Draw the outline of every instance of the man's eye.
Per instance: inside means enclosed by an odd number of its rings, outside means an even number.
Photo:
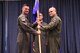
[[[51,13],[53,11],[48,12]]]
[[[50,12],[52,12],[51,10]]]

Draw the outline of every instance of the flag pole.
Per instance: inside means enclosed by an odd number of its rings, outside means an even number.
[[[33,13],[34,15],[36,11],[37,13],[37,18],[39,18],[39,0],[35,0],[35,4],[33,9]],[[42,36],[38,35],[38,39],[39,47],[39,53],[43,52],[41,50],[41,37]],[[39,23],[37,27],[38,28],[38,32],[41,32],[40,29]]]
[[[41,37],[42,36],[38,35],[38,39],[39,47],[39,52],[42,53],[41,48]],[[40,30],[40,25],[38,24],[37,28],[38,26],[38,32],[42,32]],[[39,10],[37,10],[37,18],[39,18]]]
[[[38,35],[38,39],[39,47],[39,52],[42,53],[41,48],[41,37],[42,36]],[[37,14],[37,18],[39,18],[39,0],[38,1],[38,7]],[[38,32],[42,32],[40,30],[40,25],[38,23]]]

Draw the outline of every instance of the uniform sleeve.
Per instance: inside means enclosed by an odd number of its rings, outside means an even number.
[[[46,30],[50,30],[54,28],[55,28],[55,26],[59,23],[59,19],[53,19],[50,23],[45,26],[42,26],[43,30],[45,31]]]
[[[19,18],[18,20],[20,25],[23,30],[30,33],[35,34],[37,35],[37,31],[35,30],[30,26],[29,27],[30,22],[29,24],[24,17],[23,18]]]
[[[36,28],[38,24],[36,23],[38,22],[34,22],[32,25],[32,28]]]

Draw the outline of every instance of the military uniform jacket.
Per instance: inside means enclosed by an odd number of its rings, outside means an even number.
[[[27,18],[24,14],[21,14],[18,18],[18,26],[19,28],[17,40],[18,45],[21,45],[19,46],[20,48],[18,49],[21,49],[25,52],[22,53],[30,53],[28,52],[29,50],[29,46],[30,44],[29,43],[30,39],[29,41],[30,37],[30,33],[31,34],[37,35],[36,29],[35,31],[33,28],[35,25],[36,24],[31,25]],[[19,50],[19,52],[23,52],[20,50]]]
[[[50,23],[45,26],[42,26],[43,30],[42,28],[43,31],[48,31],[49,32],[48,36],[48,40],[50,49],[50,53],[57,53],[60,45],[60,38],[61,26],[62,22],[60,18],[56,15],[55,17],[54,15],[53,19],[52,17]]]

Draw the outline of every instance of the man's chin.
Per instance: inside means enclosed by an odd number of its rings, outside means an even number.
[[[28,13],[25,13],[25,15],[28,15]]]

